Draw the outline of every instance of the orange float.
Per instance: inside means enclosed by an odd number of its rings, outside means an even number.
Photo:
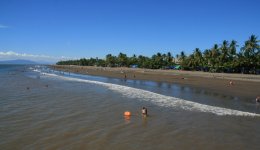
[[[131,112],[129,111],[125,111],[124,114],[124,116],[131,116]]]

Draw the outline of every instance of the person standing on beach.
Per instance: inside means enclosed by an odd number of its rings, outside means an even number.
[[[235,83],[231,80],[230,79],[229,86],[233,86],[234,84]]]

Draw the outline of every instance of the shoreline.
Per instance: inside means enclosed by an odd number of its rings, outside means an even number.
[[[260,75],[237,74],[217,73],[213,73],[193,71],[168,70],[154,70],[150,69],[130,68],[121,67],[116,68],[104,67],[85,66],[53,65],[49,66],[53,69],[61,71],[70,72],[89,75],[115,78],[135,80],[143,80],[159,82],[164,82],[173,84],[177,84],[191,87],[214,93],[218,93],[227,96],[231,96],[237,98],[245,99],[250,102],[250,101],[254,101],[256,97],[260,95]],[[229,83],[232,79],[233,85],[229,85]]]

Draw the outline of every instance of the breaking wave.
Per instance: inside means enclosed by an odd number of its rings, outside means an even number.
[[[184,110],[211,113],[223,116],[223,115],[244,116],[260,116],[260,114],[253,113],[249,112],[247,112],[231,109],[219,107],[202,104],[195,102],[190,101],[174,97],[163,95],[149,91],[126,86],[103,82],[84,79],[75,78],[71,77],[61,76],[54,74],[46,73],[42,73],[45,77],[49,77],[56,78],[69,81],[73,81],[86,83],[99,85],[107,88],[113,91],[121,94],[126,97],[130,98],[139,99],[145,101],[147,101],[159,106],[166,107],[176,108],[180,108]],[[37,72],[39,71],[38,69]]]

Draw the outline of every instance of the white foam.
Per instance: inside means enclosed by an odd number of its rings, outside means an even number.
[[[42,72],[40,70],[36,69],[32,70],[35,72]]]
[[[236,110],[225,108],[207,105],[194,102],[174,97],[168,96],[163,95],[148,91],[131,87],[109,83],[102,82],[76,78],[60,76],[53,74],[46,73],[45,75],[54,77],[59,78],[64,80],[81,82],[99,85],[106,87],[111,90],[121,94],[129,98],[133,98],[142,100],[150,102],[159,106],[166,107],[176,108],[180,108],[185,110],[212,113],[218,115],[223,115],[244,116],[260,116],[260,114],[258,114],[247,112]]]

